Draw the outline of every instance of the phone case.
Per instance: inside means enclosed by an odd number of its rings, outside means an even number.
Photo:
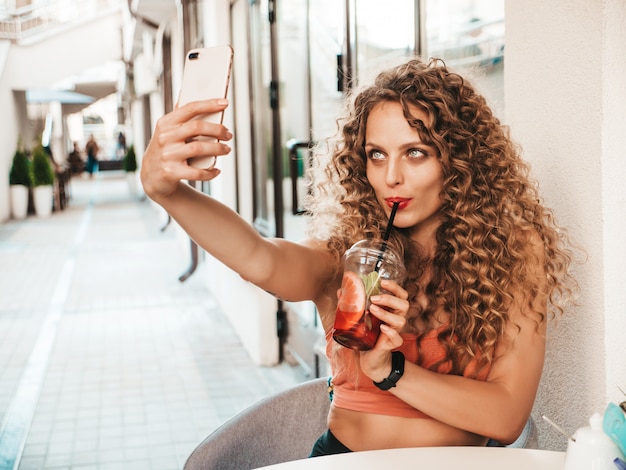
[[[230,45],[191,49],[186,56],[181,89],[179,96],[179,105],[183,105],[189,102],[217,98],[226,98],[228,90],[233,58],[233,50]],[[204,156],[189,158],[188,165],[200,168],[212,168],[216,162],[216,156]],[[223,112],[198,117],[210,122],[221,123],[223,119]],[[215,139],[203,137],[198,137],[206,140],[215,141]]]

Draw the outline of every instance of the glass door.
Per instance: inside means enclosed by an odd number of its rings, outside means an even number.
[[[309,23],[309,0],[282,0],[277,2],[276,17],[276,46],[278,62],[278,108],[280,116],[280,139],[279,143],[281,163],[281,190],[280,209],[276,215],[282,217],[283,237],[290,240],[302,240],[306,235],[306,216],[303,209],[303,201],[308,189],[306,171],[310,164],[309,149],[311,142],[311,101]],[[290,362],[299,364],[307,376],[318,376],[318,364],[320,356],[315,354],[315,343],[324,336],[318,324],[316,310],[312,302],[285,302],[281,305],[285,327],[283,333],[284,358]],[[328,73],[334,73],[332,67]]]
[[[311,137],[313,141],[320,142],[329,136],[334,134],[336,130],[336,119],[340,112],[344,97],[342,91],[346,88],[346,79],[345,75],[350,62],[347,52],[346,3],[334,0],[315,0],[310,2],[308,19],[309,39],[309,73],[310,93]]]
[[[354,2],[354,17],[355,31],[353,43],[355,47],[354,55],[355,59],[355,81],[367,80],[382,69],[388,66],[397,64],[400,60],[416,55],[416,37],[419,30],[416,2],[404,0],[387,0],[383,9],[379,0],[360,0]]]
[[[252,159],[253,175],[253,214],[255,227],[263,236],[281,236],[277,233],[273,199],[274,189],[273,168],[272,115],[271,90],[273,85],[270,24],[268,20],[269,4],[268,0],[252,0],[250,4],[250,56],[251,60],[250,68],[252,91],[252,141],[253,155]]]
[[[278,82],[282,171],[282,210],[284,238],[295,240],[302,239],[305,233],[305,220],[302,214],[303,210],[302,201],[306,194],[307,186],[305,179],[306,168],[308,164],[308,150],[311,138],[310,109],[309,55],[307,10],[308,0],[285,0],[278,2],[277,19]]]
[[[486,98],[497,116],[504,117],[504,90],[503,86],[505,22],[504,11],[504,0],[449,0],[445,2],[434,0],[425,0],[425,20],[426,40],[425,57],[435,57],[443,59],[447,65],[468,75],[475,85]]]

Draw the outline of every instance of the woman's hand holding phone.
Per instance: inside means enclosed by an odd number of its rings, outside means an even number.
[[[146,194],[155,201],[168,197],[175,192],[180,180],[189,180],[208,181],[216,177],[221,171],[216,168],[196,168],[187,164],[190,158],[206,155],[222,156],[228,154],[232,149],[225,143],[232,139],[232,134],[222,124],[207,121],[198,117],[222,112],[228,107],[228,101],[223,98],[190,102],[180,107],[158,119],[154,133],[143,157],[141,169],[141,179]],[[197,136],[207,137],[207,139],[196,139]]]
[[[233,50],[229,45],[206,48],[194,49],[188,52],[186,56],[181,89],[176,109],[159,119],[153,136],[143,157],[141,173],[141,178],[146,194],[154,200],[168,197],[175,192],[180,181],[184,179],[189,180],[208,181],[216,177],[220,172],[215,167],[216,157],[228,154],[231,148],[225,143],[232,138],[231,134],[222,124],[224,112],[228,105],[227,96],[233,57]]]

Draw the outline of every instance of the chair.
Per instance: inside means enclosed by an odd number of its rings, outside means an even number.
[[[238,470],[255,468],[308,457],[315,440],[328,428],[326,420],[330,405],[327,378],[320,378],[308,381],[255,403],[222,425],[201,442],[189,456],[184,466],[184,470],[214,469],[219,470]]]
[[[222,425],[201,442],[189,456],[184,466],[184,470],[238,470],[255,468],[308,457],[315,440],[328,429],[326,420],[330,405],[328,393],[328,379],[323,377],[299,384],[294,387],[255,403]],[[491,439],[487,446],[514,448],[537,448],[537,431],[531,416],[520,436],[514,443],[505,446]]]

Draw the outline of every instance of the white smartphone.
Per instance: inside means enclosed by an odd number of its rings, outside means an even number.
[[[194,101],[218,98],[226,98],[230,79],[233,57],[233,48],[229,45],[192,49],[186,55],[181,89],[178,102],[180,106],[189,102]],[[191,158],[188,162],[190,166],[207,169],[213,167],[216,162],[216,156],[200,156]],[[222,123],[224,112],[220,112],[198,117],[212,123]],[[202,137],[196,138],[215,141],[215,139]]]

